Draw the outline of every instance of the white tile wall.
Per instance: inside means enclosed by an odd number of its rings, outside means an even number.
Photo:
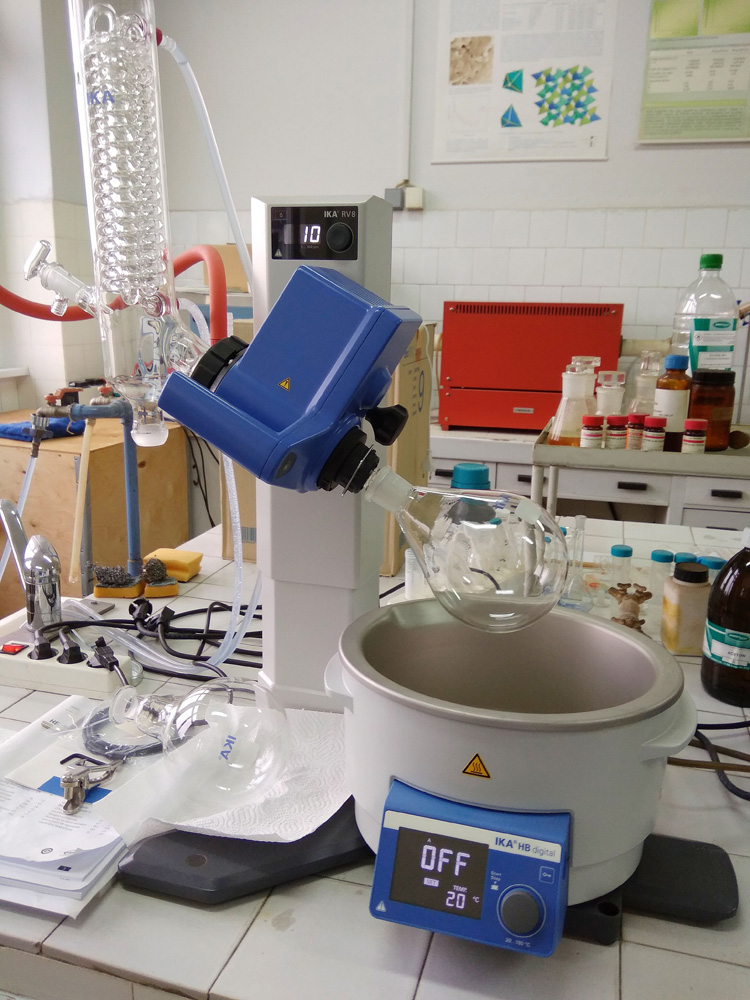
[[[44,395],[65,385],[72,379],[102,375],[103,365],[98,329],[94,321],[75,323],[32,319],[3,308],[0,312],[0,367],[21,366],[29,369],[30,376],[0,381],[0,408],[4,411],[25,408],[32,409],[43,403]],[[23,275],[24,264],[35,243],[42,238],[48,240],[52,247],[50,259],[57,261],[73,274],[88,282],[92,277],[92,264],[86,211],[84,206],[58,201],[28,200],[0,206],[0,282],[12,292],[34,302],[51,303],[53,296],[35,279],[27,282]]]
[[[622,302],[624,338],[669,340],[674,307],[681,290],[696,277],[701,250],[724,253],[723,275],[742,301],[750,299],[750,208],[669,208],[531,211],[524,210],[395,212],[393,238],[392,299],[417,311],[427,320],[441,323],[445,300],[508,301]],[[218,213],[172,212],[171,220],[175,254],[200,241],[209,233],[224,234]],[[750,424],[750,378],[741,419]]]

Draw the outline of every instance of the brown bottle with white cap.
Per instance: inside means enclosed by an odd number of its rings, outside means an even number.
[[[750,527],[743,531],[742,547],[719,571],[710,590],[701,667],[701,678],[703,686],[708,693],[726,703],[742,706],[750,706]]]

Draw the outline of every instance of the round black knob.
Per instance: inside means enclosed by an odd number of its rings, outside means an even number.
[[[331,250],[337,253],[342,253],[350,249],[354,240],[354,235],[352,229],[346,224],[342,222],[332,224],[326,234],[326,243]]]
[[[522,935],[529,935],[539,928],[542,921],[542,909],[538,898],[529,891],[518,888],[511,890],[503,896],[500,902],[499,911],[500,920],[511,933]]]
[[[408,411],[400,403],[392,406],[373,408],[366,413],[366,417],[372,427],[375,439],[381,445],[390,446],[397,438],[403,429],[408,419]]]

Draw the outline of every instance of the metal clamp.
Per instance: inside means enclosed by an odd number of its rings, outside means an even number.
[[[64,798],[63,810],[70,815],[78,812],[84,803],[87,791],[102,784],[113,776],[122,761],[102,763],[82,763],[75,766],[71,765],[59,780],[63,790]]]

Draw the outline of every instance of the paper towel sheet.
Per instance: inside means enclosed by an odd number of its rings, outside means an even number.
[[[345,778],[343,716],[339,714],[301,710],[287,710],[291,741],[290,759],[285,772],[263,799],[249,804],[240,803],[225,811],[203,816],[194,804],[170,796],[156,813],[143,824],[138,836],[150,836],[172,828],[236,838],[280,842],[291,842],[311,833],[334,814],[350,795]],[[150,773],[148,779],[161,782],[161,777],[153,772],[163,768],[165,777],[168,773],[168,766],[162,759]]]

